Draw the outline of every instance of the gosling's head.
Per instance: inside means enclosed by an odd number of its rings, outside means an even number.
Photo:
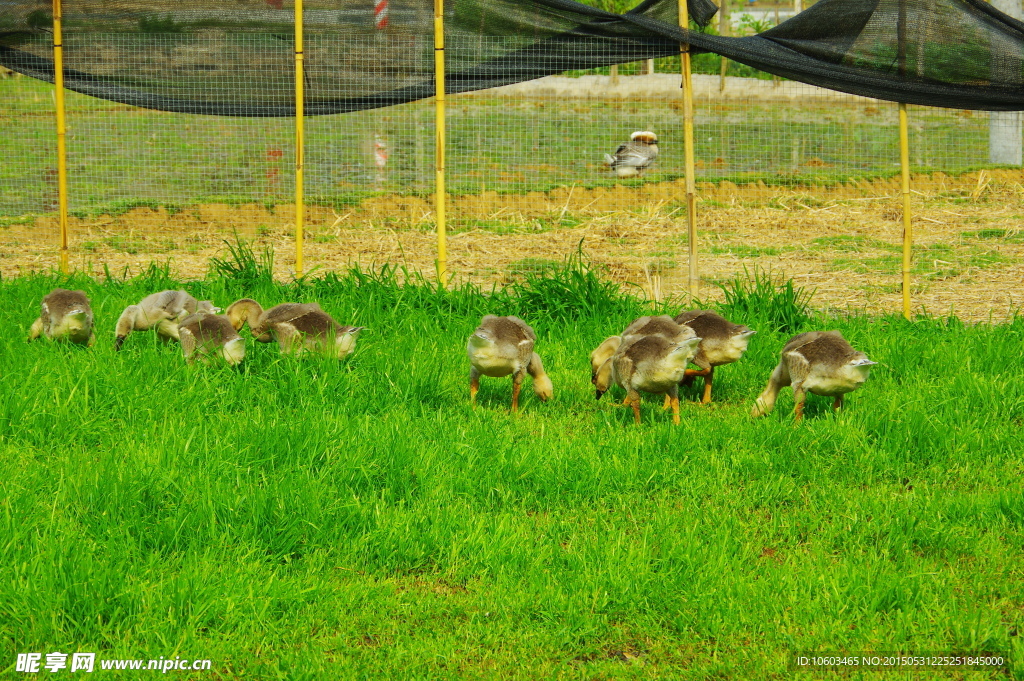
[[[597,384],[597,376],[600,369],[612,356],[621,344],[621,336],[612,336],[607,338],[594,350],[590,353],[591,375],[592,383]],[[608,390],[606,385],[605,390]],[[601,398],[599,393],[598,398]]]
[[[868,379],[870,371],[870,367],[878,363],[868,359],[863,353],[859,353],[842,366],[842,371],[850,381],[859,386]]]

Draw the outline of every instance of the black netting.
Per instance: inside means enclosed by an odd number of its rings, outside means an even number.
[[[677,54],[680,42],[689,42],[696,51],[715,52],[763,71],[836,90],[893,101],[965,109],[1024,110],[1024,25],[977,0],[824,0],[773,29],[752,37],[725,37],[679,29],[677,0],[648,0],[622,16],[567,0],[454,0],[446,3],[446,42],[452,49],[448,64],[447,91],[453,93],[484,89],[562,72]],[[259,117],[293,115],[293,11],[278,0],[233,0],[229,2],[180,2],[68,0],[64,8],[66,87],[79,92],[140,107],[179,112]],[[376,29],[371,2],[305,3],[306,114],[320,115],[393,105],[433,96],[433,5],[423,0],[390,0],[388,27]],[[0,7],[0,64],[35,78],[53,81],[52,40],[47,6],[36,1],[10,0]],[[707,24],[717,8],[708,0],[689,0],[689,11],[699,24]]]

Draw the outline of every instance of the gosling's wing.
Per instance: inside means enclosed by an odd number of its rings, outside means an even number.
[[[622,166],[632,167],[640,169],[645,168],[653,162],[657,155],[656,151],[647,145],[637,144],[633,142],[621,144],[615,153],[613,167]]]
[[[782,360],[785,364],[792,385],[797,386],[803,382],[810,375],[811,365],[807,358],[797,349],[782,353]]]

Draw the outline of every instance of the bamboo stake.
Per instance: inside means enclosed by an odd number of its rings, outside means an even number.
[[[721,2],[719,10],[719,34],[723,36],[731,36],[732,33],[729,6],[729,1]],[[727,57],[722,56],[720,64],[720,92],[724,92],[726,85],[726,80],[728,69],[729,61]]]
[[[910,203],[910,173],[908,121],[906,103],[899,102],[899,132],[901,163],[901,187],[903,202],[903,228],[902,277],[902,294],[903,314],[906,319],[910,320],[910,281],[912,234]],[[898,41],[897,50],[898,73],[901,79],[906,76],[906,61],[907,15],[905,3],[901,0],[898,7],[897,26]]]
[[[295,244],[296,252],[295,277],[301,277],[303,272],[304,210],[304,61],[303,38],[303,0],[295,0],[294,12],[295,34],[295,131],[296,138],[295,159]]]
[[[437,231],[437,275],[440,286],[446,286],[448,278],[446,244],[446,235],[445,144],[446,139],[445,128],[445,73],[443,0],[434,0],[435,91],[436,167],[435,190],[435,208]]]
[[[906,319],[910,320],[911,300],[911,282],[910,278],[911,264],[912,234],[910,192],[909,141],[907,108],[905,103],[899,103],[899,127],[901,162],[901,184],[903,203],[903,241],[902,264],[902,288],[903,314]]]
[[[696,238],[695,181],[694,175],[695,171],[693,129],[693,111],[690,44],[681,42],[680,46],[683,98],[685,187],[686,195],[688,247],[689,262],[688,269],[688,286],[690,295],[696,297],[699,290],[699,280],[697,262]],[[679,26],[688,31],[689,22],[687,0],[678,0]]]
[[[57,140],[59,224],[60,243],[59,260],[61,272],[66,274],[69,270],[68,237],[68,204],[66,138],[66,111],[64,95],[64,79],[62,25],[62,0],[53,0],[53,44],[55,97]]]

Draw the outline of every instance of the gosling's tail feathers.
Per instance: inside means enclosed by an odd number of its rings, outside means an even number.
[[[240,338],[236,338],[226,342],[223,347],[223,358],[229,365],[234,366],[238,365],[244,360],[245,354],[245,348],[244,339]]]

